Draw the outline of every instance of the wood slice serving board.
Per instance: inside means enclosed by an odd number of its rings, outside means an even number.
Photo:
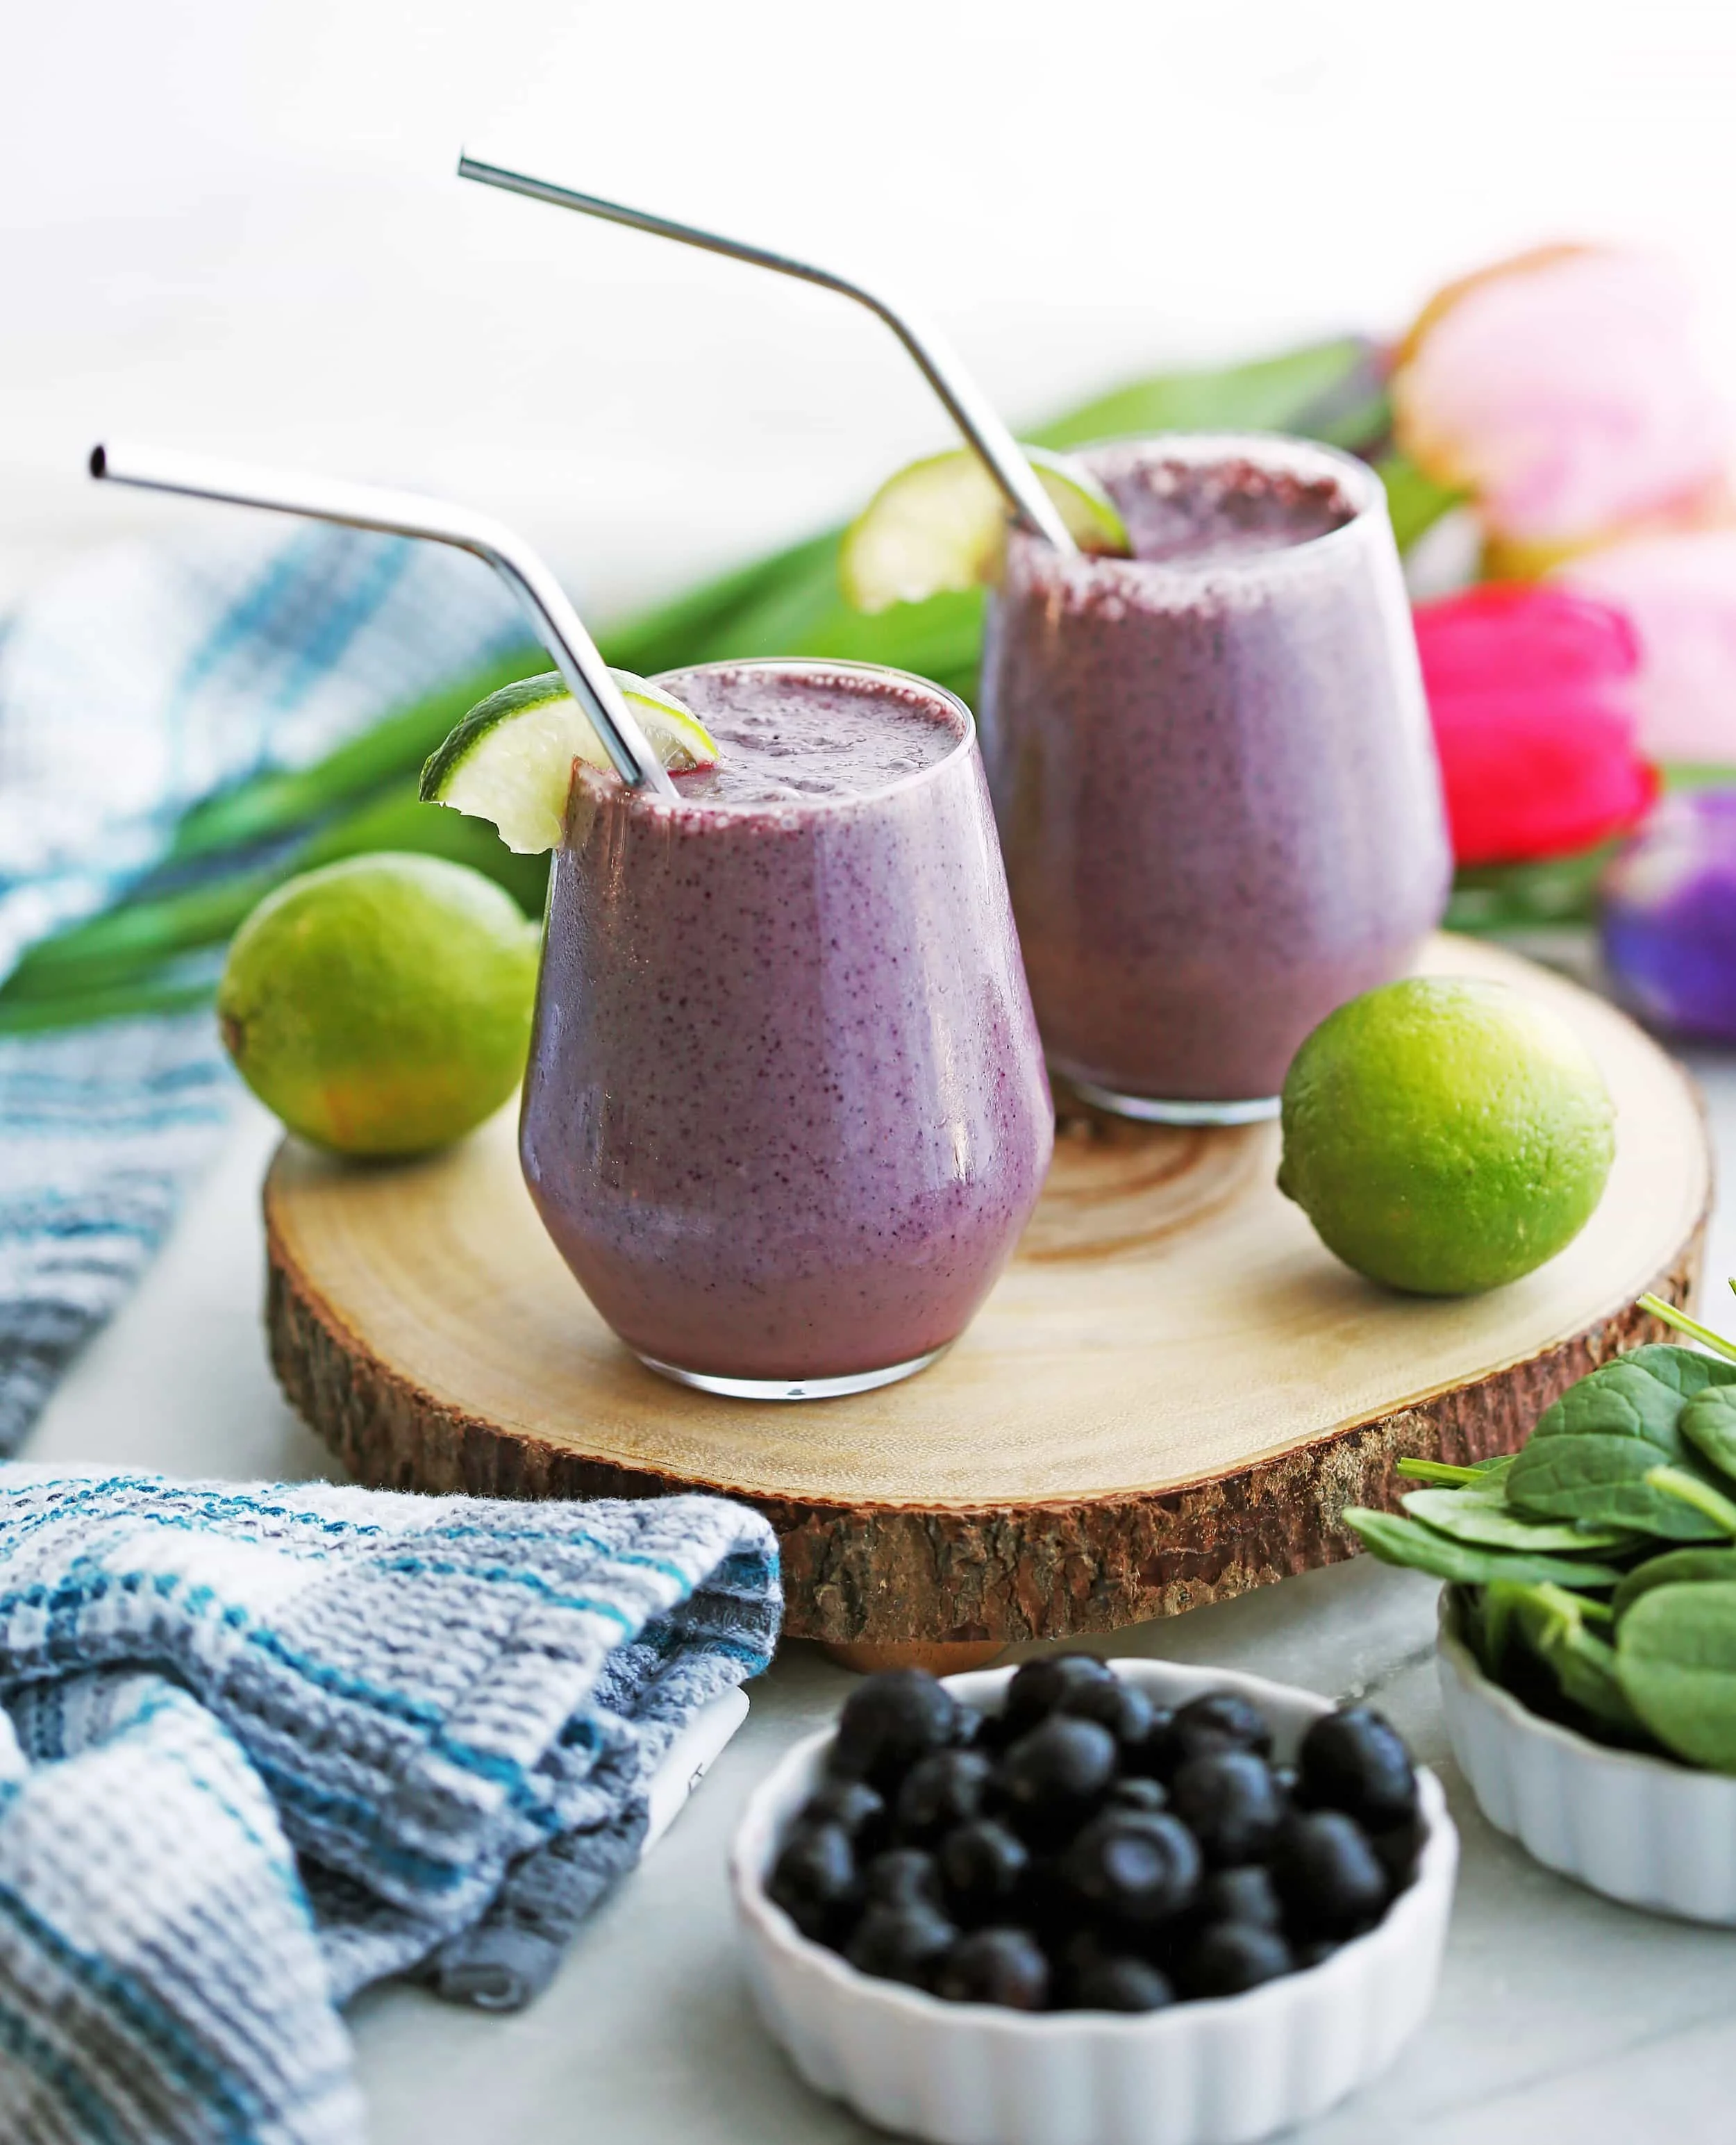
[[[769,1515],[782,1539],[789,1631],[875,1657],[884,1650],[1096,1632],[1225,1596],[1353,1552],[1337,1515],[1346,1503],[1391,1501],[1393,1459],[1406,1453],[1462,1460],[1512,1448],[1564,1386],[1619,1348],[1662,1335],[1635,1301],[1646,1289],[1684,1302],[1696,1283],[1712,1177],[1701,1115],[1688,1081],[1648,1037],[1601,1000],[1502,951],[1443,938],[1428,949],[1427,969],[1510,979],[1561,1011],[1598,1055],[1619,1105],[1619,1157],[1601,1208],[1575,1243],[1535,1275],[1480,1300],[1421,1301],[1382,1292],[1339,1265],[1276,1187],[1276,1127],[1207,1132],[1136,1127],[1064,1107],[1052,1174],[1017,1256],[976,1322],[942,1363],[907,1382],[847,1400],[764,1406],[699,1395],[644,1371],[604,1327],[541,1230],[519,1175],[510,1112],[447,1153],[410,1165],[355,1167],[286,1141],[266,1185],[271,1357],[289,1396],[361,1479],[376,1484],[520,1496],[629,1495],[702,1487],[746,1499]]]

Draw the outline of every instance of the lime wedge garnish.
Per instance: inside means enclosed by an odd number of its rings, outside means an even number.
[[[561,842],[575,759],[605,769],[612,764],[593,725],[555,672],[504,686],[473,707],[428,760],[422,771],[419,796],[492,823],[510,849],[520,854],[546,853]],[[671,695],[629,672],[611,673],[664,768],[679,770],[714,765],[719,748],[693,713]]]
[[[911,464],[887,480],[843,536],[839,575],[846,598],[858,611],[878,612],[896,603],[920,601],[943,591],[967,590],[996,578],[1004,545],[1007,510],[1002,494],[974,451],[960,449]],[[1111,497],[1088,470],[1076,460],[1034,447],[1023,449],[1074,540],[1086,552],[1127,555],[1132,548],[1124,523]]]

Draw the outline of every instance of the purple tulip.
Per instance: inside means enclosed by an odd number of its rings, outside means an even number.
[[[1684,1036],[1736,1043],[1736,789],[1679,793],[1668,796],[1609,866],[1603,883],[1603,942],[1606,960],[1622,991],[1646,1020]]]

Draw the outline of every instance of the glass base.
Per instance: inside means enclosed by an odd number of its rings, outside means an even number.
[[[847,1396],[893,1384],[917,1374],[939,1360],[950,1343],[921,1356],[883,1368],[834,1376],[763,1380],[713,1375],[676,1366],[634,1351],[646,1367],[672,1381],[710,1394],[761,1401],[796,1401]]]
[[[1104,1112],[1139,1122],[1180,1127],[1223,1127],[1250,1124],[1275,1118],[1280,1114],[1281,1097],[1277,1096],[1234,1101],[1171,1101],[1119,1093],[1062,1071],[1062,1076],[1082,1098]]]

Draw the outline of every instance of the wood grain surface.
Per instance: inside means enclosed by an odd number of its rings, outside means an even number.
[[[1555,1007],[1579,1030],[1603,1065],[1619,1107],[1619,1157],[1602,1206],[1579,1240],[1535,1275],[1481,1299],[1427,1301],[1382,1292],[1339,1265],[1276,1187],[1276,1127],[1202,1132],[1131,1127],[1065,1104],[1052,1177],[1017,1255],[977,1322],[938,1366],[903,1384],[843,1401],[762,1406],[701,1396],[645,1371],[604,1327],[540,1227],[519,1174],[510,1112],[446,1154],[404,1166],[351,1166],[286,1140],[266,1184],[271,1358],[289,1396],[360,1479],[377,1484],[529,1497],[719,1490],[757,1505],[782,1538],[790,1633],[858,1648],[977,1644],[1105,1630],[1222,1597],[1353,1552],[1337,1515],[1346,1503],[1390,1501],[1392,1460],[1405,1453],[1463,1459],[1511,1448],[1567,1382],[1659,1329],[1634,1304],[1646,1289],[1684,1301],[1694,1287],[1712,1186],[1709,1148],[1692,1087],[1658,1046],[1604,1001],[1495,948],[1442,938],[1428,949],[1427,969],[1509,979]]]

